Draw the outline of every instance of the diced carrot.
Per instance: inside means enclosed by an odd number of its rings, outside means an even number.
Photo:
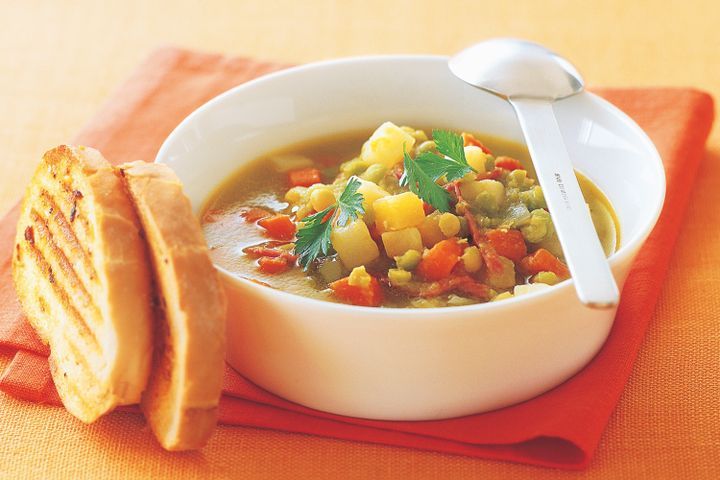
[[[475,137],[469,133],[464,132],[460,135],[462,135],[464,146],[476,146],[480,148],[486,154],[492,154],[490,150]]]
[[[533,275],[543,271],[549,271],[554,273],[563,279],[568,278],[570,273],[566,265],[546,249],[541,248],[532,254],[523,258],[520,263],[521,270],[528,275]]]
[[[263,256],[258,260],[259,270],[265,273],[276,274],[284,272],[288,270],[291,265],[288,260],[284,257],[280,256],[275,257]]]
[[[493,229],[487,231],[485,234],[489,242],[494,248],[499,255],[506,257],[516,262],[521,261],[527,254],[527,248],[522,234],[519,230],[511,229]]]
[[[495,162],[495,166],[498,168],[503,168],[511,171],[520,169],[521,170],[525,170],[524,166],[523,166],[519,160],[510,157],[504,156],[498,156]]]
[[[406,284],[392,286],[396,289],[412,297],[425,298],[434,298],[455,291],[476,298],[483,300],[489,300],[490,296],[490,287],[480,282],[466,274],[454,275],[440,280],[427,283],[418,283],[414,282]]]
[[[293,264],[297,259],[297,255],[290,253],[286,250],[281,249],[274,246],[268,245],[275,242],[268,242],[268,244],[262,245],[250,246],[243,249],[243,253],[252,257],[281,257]]]
[[[299,186],[308,187],[314,184],[322,182],[321,173],[318,169],[314,168],[306,168],[302,169],[290,171],[288,175],[291,186]]]
[[[449,238],[441,241],[435,244],[423,257],[417,267],[416,272],[423,278],[430,281],[439,280],[448,277],[459,260],[463,250],[456,238]]]
[[[496,166],[492,171],[479,173],[476,177],[477,180],[489,179],[496,180],[501,178],[506,169]]]
[[[260,208],[252,207],[241,212],[241,216],[249,223],[253,223],[261,219],[269,217],[273,215],[270,211]]]
[[[288,215],[277,214],[271,217],[263,218],[258,221],[258,225],[267,230],[268,235],[273,238],[279,240],[289,240],[294,236],[296,229],[295,225]]]
[[[335,296],[346,303],[362,306],[381,306],[383,299],[383,293],[380,284],[376,278],[371,276],[368,285],[364,287],[359,285],[349,285],[349,276],[328,284]]]

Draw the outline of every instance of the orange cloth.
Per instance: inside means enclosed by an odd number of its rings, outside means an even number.
[[[708,95],[688,89],[597,89],[599,93],[632,116],[649,133],[664,160],[668,181],[666,206],[658,224],[636,262],[624,290],[616,321],[607,343],[591,364],[567,382],[547,393],[525,403],[485,414],[434,422],[382,422],[341,417],[314,411],[282,400],[253,385],[227,368],[220,418],[222,423],[262,427],[460,454],[566,468],[586,467],[629,375],[669,265],[669,258],[684,214],[712,120],[712,100]],[[199,54],[175,49],[162,49],[149,58],[74,141],[98,148],[114,162],[153,158],[163,139],[184,116],[220,91],[283,66],[251,60]],[[15,207],[0,224],[0,334],[0,347],[17,352],[0,379],[0,389],[12,395],[35,402],[59,403],[47,368],[47,349],[38,340],[22,316],[11,285],[10,261],[17,211]]]

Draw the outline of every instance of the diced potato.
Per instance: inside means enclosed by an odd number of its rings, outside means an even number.
[[[371,277],[366,270],[365,266],[362,265],[357,267],[353,268],[348,278],[348,284],[352,286],[357,286],[365,288],[370,284]]]
[[[286,173],[291,171],[305,168],[309,168],[314,166],[313,160],[305,156],[297,154],[281,154],[271,157],[270,161],[276,171],[280,173]]]
[[[488,270],[487,272],[486,283],[493,288],[504,289],[512,288],[515,284],[516,279],[515,276],[515,267],[513,261],[503,256],[499,256],[499,260],[503,265],[503,271],[498,273],[493,272]]]
[[[403,148],[409,152],[416,142],[415,138],[406,131],[390,122],[385,122],[380,126],[362,146],[360,159],[369,163],[380,163],[391,169],[396,164],[403,160]]]
[[[477,173],[482,173],[486,172],[486,162],[487,156],[480,147],[472,145],[464,147],[465,156],[468,163]]]
[[[372,203],[374,212],[376,226],[380,232],[401,230],[405,228],[417,226],[423,222],[425,215],[422,201],[418,196],[411,192],[406,192],[401,194],[383,197],[376,200]]]
[[[422,239],[419,230],[414,227],[401,230],[384,232],[381,236],[387,255],[391,257],[401,256],[410,250],[421,251],[423,247]]]
[[[412,273],[406,270],[400,269],[394,269],[392,268],[388,270],[388,278],[392,286],[393,285],[401,285],[406,284],[410,281],[412,277]]]
[[[505,196],[505,186],[500,182],[495,180],[485,179],[485,180],[466,182],[461,182],[460,187],[463,197],[468,201],[477,204],[482,208],[494,212],[498,211],[504,202]]]
[[[460,259],[462,260],[464,269],[471,274],[480,270],[483,264],[481,255],[479,249],[475,246],[466,247],[463,254]]]
[[[446,238],[445,237],[439,227],[439,219],[440,215],[436,212],[433,212],[425,218],[422,224],[418,227],[421,234],[424,246],[430,248],[440,241]]]
[[[350,269],[370,262],[378,258],[380,253],[377,245],[371,236],[367,226],[362,220],[356,220],[343,227],[334,227],[331,233],[331,242],[333,247],[346,268]]]
[[[360,179],[361,184],[358,188],[357,192],[363,195],[363,208],[365,212],[363,216],[365,222],[369,224],[373,223],[375,219],[373,207],[374,202],[380,198],[386,197],[390,194],[376,184],[372,182]]]
[[[318,188],[313,191],[310,196],[310,202],[313,208],[317,213],[325,209],[331,205],[335,203],[336,199],[334,193],[330,187],[323,188]]]
[[[537,291],[545,290],[551,286],[543,283],[533,283],[535,284],[530,284],[516,285],[513,292],[515,296],[523,295]]]
[[[458,234],[460,230],[460,221],[458,217],[451,213],[447,212],[440,215],[438,221],[438,225],[440,229],[444,236],[448,238],[454,236]]]

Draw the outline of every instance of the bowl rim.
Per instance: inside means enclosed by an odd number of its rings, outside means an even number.
[[[512,307],[520,303],[529,303],[533,300],[562,294],[566,288],[574,288],[572,277],[548,288],[517,296],[498,302],[490,302],[448,307],[410,308],[372,307],[351,305],[313,298],[285,291],[238,275],[213,262],[214,267],[223,276],[234,282],[262,289],[265,293],[278,295],[282,299],[297,301],[303,303],[308,302],[310,307],[324,307],[328,309],[349,310],[359,313],[376,313],[380,312],[401,317],[411,317],[416,323],[421,317],[432,318],[440,312],[448,313],[492,310]],[[171,147],[196,118],[205,114],[228,99],[253,89],[256,85],[307,72],[356,64],[390,62],[447,62],[449,56],[426,54],[381,54],[344,57],[313,62],[286,68],[266,74],[231,88],[217,95],[197,108],[183,119],[164,140],[155,158],[155,162],[163,163]],[[666,177],[662,160],[655,146],[645,131],[625,113],[608,101],[589,91],[585,90],[578,95],[587,95],[608,113],[612,115],[622,126],[636,134],[643,145],[660,179],[660,190],[653,212],[644,223],[640,223],[639,231],[607,259],[611,267],[625,260],[640,248],[655,226],[664,206],[666,194]],[[492,95],[480,90],[477,94]]]

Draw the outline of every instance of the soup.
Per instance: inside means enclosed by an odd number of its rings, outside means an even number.
[[[569,277],[560,245],[525,147],[515,142],[491,136],[435,130],[419,130],[386,122],[373,132],[355,132],[317,139],[269,154],[244,165],[211,195],[203,210],[202,223],[214,263],[232,273],[294,294],[330,301],[377,307],[442,307],[496,301],[549,287]],[[610,256],[619,244],[619,226],[610,202],[590,180],[578,173],[578,179],[605,253]]]

